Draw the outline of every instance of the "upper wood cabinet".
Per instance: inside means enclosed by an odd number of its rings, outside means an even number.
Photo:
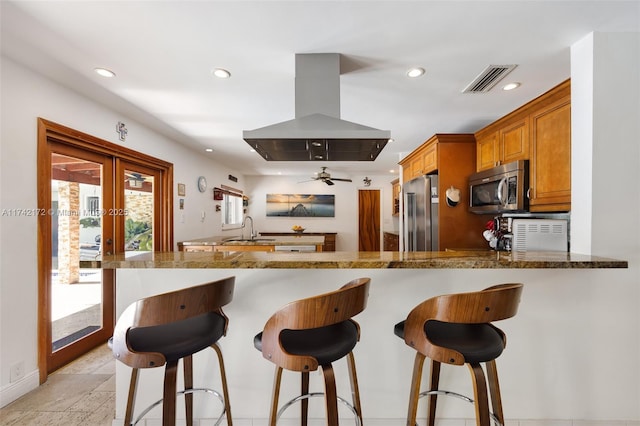
[[[497,165],[498,165],[499,159],[498,132],[494,131],[483,135],[476,135],[476,141],[477,171],[488,169]]]
[[[529,117],[524,117],[497,130],[493,127],[481,131],[476,134],[476,141],[477,145],[476,152],[477,159],[476,164],[477,171],[488,169],[497,166],[501,164],[524,159],[528,159],[530,154],[529,143]]]
[[[398,216],[399,214],[400,204],[401,188],[398,177],[391,182],[392,188],[392,216]]]
[[[425,149],[422,155],[423,163],[422,174],[428,174],[438,169],[438,143],[430,143]]]
[[[530,172],[530,210],[536,212],[569,211],[571,200],[571,127],[570,100],[570,80],[567,80],[530,102],[475,133],[476,141],[476,171],[484,170],[501,164],[518,160],[529,160]]]
[[[500,159],[501,163],[506,163],[519,160],[526,159],[529,157],[529,118],[526,117],[506,127],[499,132],[499,141],[501,152]]]
[[[571,206],[571,112],[570,97],[568,96],[548,106],[531,115],[531,137],[534,142],[531,147],[530,172],[530,211],[569,211]]]
[[[403,183],[416,177],[431,173],[438,169],[438,145],[436,140],[432,140],[430,139],[406,157],[400,163],[403,167]]]

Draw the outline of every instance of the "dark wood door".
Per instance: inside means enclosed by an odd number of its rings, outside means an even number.
[[[380,251],[380,190],[359,190],[359,251]]]

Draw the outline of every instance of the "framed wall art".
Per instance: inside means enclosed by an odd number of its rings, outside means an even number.
[[[335,195],[317,194],[266,194],[266,217],[335,217]]]

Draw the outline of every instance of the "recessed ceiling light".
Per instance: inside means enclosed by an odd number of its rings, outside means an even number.
[[[396,170],[394,169],[390,169],[389,172],[392,173],[396,173]]]
[[[212,72],[213,75],[219,78],[228,78],[232,75],[231,74],[228,70],[221,68],[215,68]]]
[[[116,74],[112,71],[108,69],[104,68],[95,68],[94,71],[101,76],[109,78],[114,77]]]
[[[425,74],[425,72],[424,68],[419,67],[415,67],[410,69],[407,71],[407,76],[411,78],[416,78],[421,76]]]
[[[394,142],[394,140],[395,139],[391,138],[387,141],[390,143]]]
[[[208,152],[212,152],[214,151],[213,148],[206,148],[205,151]]]
[[[503,90],[507,91],[512,90],[517,88],[522,84],[518,82],[513,82],[515,83],[510,83],[504,86],[503,89]]]

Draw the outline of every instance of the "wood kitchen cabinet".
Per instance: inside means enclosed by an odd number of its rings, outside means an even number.
[[[433,172],[438,169],[438,143],[429,143],[426,147],[422,156],[423,161],[422,172],[419,174],[428,174]]]
[[[337,233],[306,232],[302,235],[311,236],[324,236],[324,244],[322,247],[322,251],[329,251],[333,252],[336,251],[336,237]],[[272,236],[278,236],[301,235],[293,232],[260,232],[260,235],[265,237]]]
[[[481,171],[501,164],[519,160],[529,160],[529,186],[530,210],[534,212],[546,212],[569,211],[571,200],[571,143],[570,80],[567,80],[540,96],[475,133],[476,143],[476,170]]]
[[[221,251],[254,251],[267,252],[271,252],[275,251],[275,245],[218,245],[214,247],[214,251],[218,252]]]
[[[477,171],[488,169],[497,165],[499,159],[498,132],[494,131],[487,134],[476,135],[476,141]]]
[[[403,175],[403,183],[416,177],[434,172],[438,168],[437,147],[437,143],[430,143],[432,144],[427,144],[410,154],[407,158],[406,167],[406,171]]]
[[[215,246],[213,245],[189,245],[183,246],[179,244],[179,251],[190,252],[213,252]]]
[[[388,232],[383,232],[383,251],[399,251],[399,235],[394,233]]]
[[[399,183],[399,177],[391,182],[392,188],[392,216],[398,216],[399,214],[400,205],[401,187]]]
[[[438,236],[439,250],[467,248],[486,248],[487,244],[482,235],[487,219],[486,215],[476,215],[468,211],[469,190],[468,185],[468,178],[476,169],[476,140],[473,134],[436,134],[399,162],[403,169],[402,183],[425,174],[437,174],[439,199],[438,208],[439,217]],[[449,206],[446,202],[446,190],[452,187],[459,189],[461,202],[456,206]],[[415,173],[413,166],[418,160],[422,163],[422,168],[419,173]],[[409,169],[409,173],[404,173]]]
[[[476,134],[477,152],[477,171],[488,169],[506,163],[529,158],[529,117],[524,117],[497,130],[491,129]]]
[[[569,96],[538,111],[531,116],[531,138],[533,142],[531,149],[530,172],[530,210],[535,212],[550,211],[569,211],[571,207],[571,112],[570,97]]]

